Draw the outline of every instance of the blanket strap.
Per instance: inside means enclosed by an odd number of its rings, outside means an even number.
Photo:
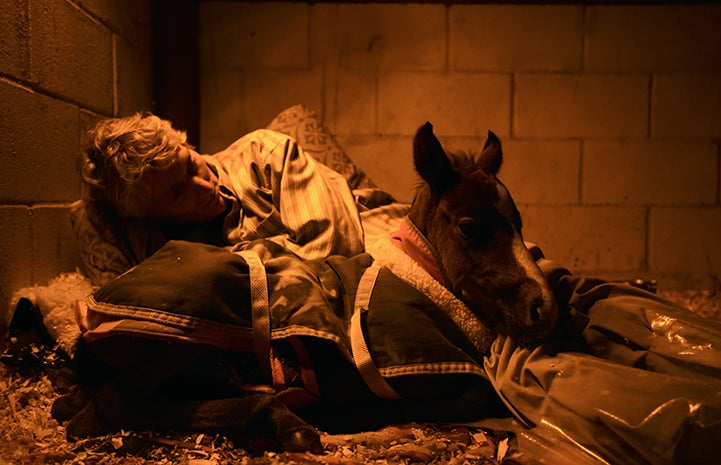
[[[382,376],[373,360],[364,338],[362,327],[362,314],[368,310],[370,300],[381,266],[375,262],[364,271],[359,283],[354,304],[354,312],[351,318],[350,335],[352,355],[357,368],[367,385],[378,397],[388,399],[400,399],[401,397]]]
[[[268,380],[272,382],[273,378],[271,366],[271,330],[268,288],[265,267],[257,253],[251,250],[235,251],[245,260],[249,268],[251,305],[253,332],[253,347],[261,374]]]

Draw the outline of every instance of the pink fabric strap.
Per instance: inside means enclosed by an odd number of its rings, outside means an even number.
[[[446,285],[445,278],[442,269],[430,247],[412,222],[406,217],[401,222],[399,227],[392,237],[392,243],[418,264],[437,281],[444,286]]]

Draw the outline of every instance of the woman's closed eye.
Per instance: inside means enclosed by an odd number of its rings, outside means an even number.
[[[193,158],[189,156],[187,159],[185,173],[188,178],[192,178],[198,171],[198,167]]]
[[[171,191],[170,201],[176,202],[180,201],[183,195],[184,191],[183,185],[179,185]]]

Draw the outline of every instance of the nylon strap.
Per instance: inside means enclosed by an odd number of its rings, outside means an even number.
[[[251,250],[236,251],[245,261],[249,268],[252,322],[253,328],[253,346],[261,374],[269,381],[273,381],[270,358],[271,354],[270,336],[271,330],[268,287],[264,265],[257,253]]]
[[[386,399],[401,399],[398,394],[384,379],[373,361],[364,337],[362,327],[362,314],[368,310],[370,300],[381,266],[375,262],[365,270],[360,280],[354,304],[354,312],[351,318],[350,335],[352,355],[357,368],[367,385],[378,397]]]

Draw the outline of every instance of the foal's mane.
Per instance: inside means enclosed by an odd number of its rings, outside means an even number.
[[[454,152],[448,152],[447,155],[450,162],[454,169],[458,171],[464,171],[470,169],[477,164],[477,157],[478,155],[472,152],[464,151],[456,151]]]
[[[478,157],[479,154],[472,152],[461,150],[457,151],[451,152],[445,152],[450,162],[453,169],[459,172],[465,172],[480,168],[475,166],[478,165]],[[417,191],[426,183],[423,179],[419,179],[414,186],[414,190]]]

